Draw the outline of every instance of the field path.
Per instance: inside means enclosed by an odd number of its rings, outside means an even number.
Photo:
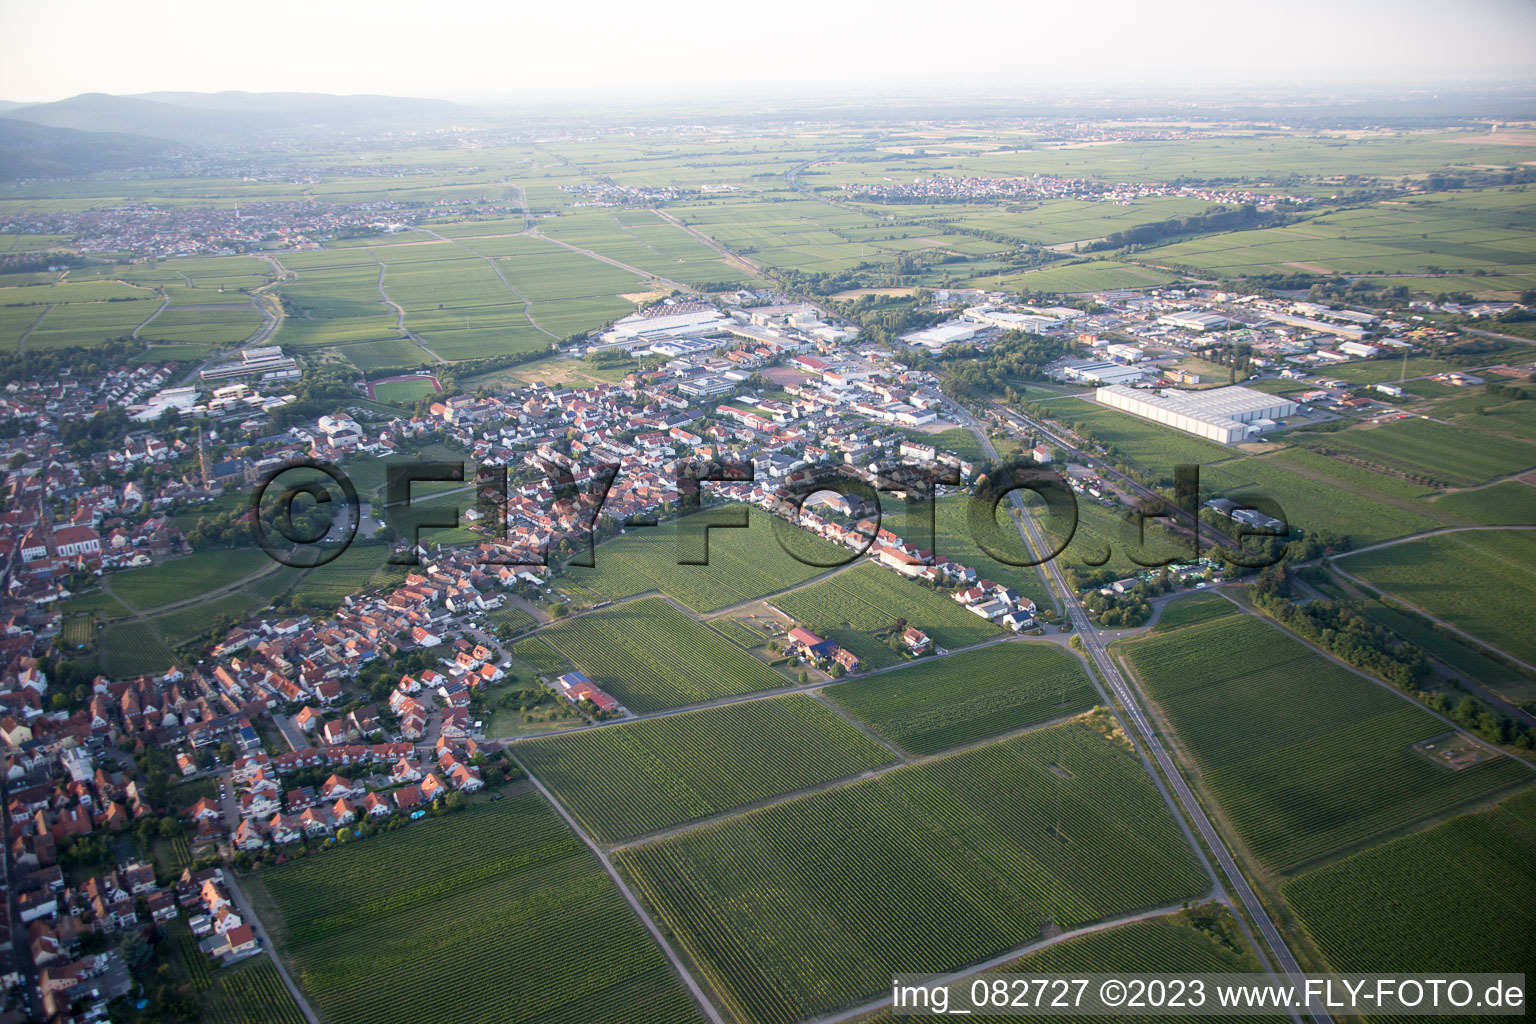
[[[746,258],[732,252],[716,240],[690,226],[671,214],[659,208],[653,208],[653,212],[661,219],[679,228],[717,253],[726,261],[739,267],[755,277],[766,278],[767,276],[761,268]]]
[[[158,308],[148,315],[141,323],[136,326],[130,334],[131,339],[138,340],[141,331],[169,307],[170,303],[170,299],[168,295],[162,292],[162,301]]]
[[[1380,687],[1442,721],[1450,730],[1469,737],[1478,744],[1488,746],[1487,742],[1475,737],[1454,721],[1387,682],[1372,675],[1354,666],[1291,630],[1270,616],[1255,611],[1230,593],[1222,592],[1222,596],[1238,607],[1243,613],[1248,614],[1290,637],[1304,646],[1355,675]],[[1536,771],[1536,763],[1518,755],[1500,752]],[[1305,865],[1300,865],[1290,870],[1292,874],[1299,874]],[[1525,779],[1513,785],[1520,787],[1527,785],[1531,780]]]
[[[43,311],[39,313],[32,323],[20,334],[17,340],[17,354],[25,354],[25,342],[28,336],[32,333],[43,318],[55,305],[51,303],[44,307]]]
[[[899,760],[878,767],[771,796],[609,845],[610,853],[648,845],[713,824],[732,819],[760,809],[786,803],[806,796],[844,788],[906,767],[953,756],[981,747],[1002,743],[1020,736],[1061,725],[1079,717],[1083,712],[1074,712],[945,748],[932,754],[918,755],[907,754],[833,703],[824,699],[813,689],[807,693],[892,752]]]
[[[976,974],[995,970],[1020,957],[1057,944],[1099,932],[1145,920],[1176,914],[1186,908],[1183,904],[1152,909],[1108,919],[1012,949],[983,962],[973,964],[953,973],[929,977],[922,983],[933,986],[954,984]],[[810,1019],[806,1024],[841,1024],[892,1005],[889,996],[832,1014]],[[1198,906],[1211,900],[1191,902],[1188,906]]]
[[[1377,590],[1387,589],[1349,573],[1338,564],[1338,560],[1367,552],[1437,535],[1462,532],[1503,531],[1536,531],[1536,526],[1464,526],[1431,531],[1373,545],[1357,550],[1329,557],[1330,567],[1342,576],[1358,585]],[[1433,622],[1469,641],[1494,653],[1529,672],[1536,674],[1536,666],[1471,633],[1452,624],[1394,593],[1388,591],[1395,600]]]
[[[384,286],[384,277],[387,269],[386,265],[370,252],[370,257],[379,267],[379,273],[377,285],[378,290],[384,302],[393,309],[397,317],[397,328],[424,352],[430,356],[438,363],[448,362],[430,348],[423,339],[405,325],[405,312],[403,308],[388,296]]]
[[[321,1024],[320,1020],[290,976],[284,964],[276,951],[276,947],[240,886],[232,871],[226,871],[224,875],[232,896],[244,920],[251,925],[267,955],[274,965],[285,986],[309,1024]]]
[[[559,337],[538,323],[532,313],[532,303],[522,292],[510,283],[503,273],[496,260],[481,253],[464,244],[461,240],[448,238],[423,226],[418,229],[441,241],[450,242],[478,258],[486,261],[505,287],[522,303],[524,316],[536,329],[559,342]]]
[[[274,560],[269,564],[238,579],[194,596],[140,611],[121,598],[117,598],[110,585],[111,574],[103,574],[101,589],[116,599],[130,610],[131,614],[114,618],[102,617],[101,622],[142,620],[197,605],[204,604],[213,599],[229,595],[243,588],[248,584],[271,575],[280,569],[289,568]]]
[[[570,814],[537,777],[527,770],[527,765],[521,765],[530,780],[544,798],[561,816],[576,835],[587,845],[624,897],[633,911],[671,963],[672,967],[687,987],[712,1024],[727,1024],[691,973],[614,866],[605,851],[584,831]]]

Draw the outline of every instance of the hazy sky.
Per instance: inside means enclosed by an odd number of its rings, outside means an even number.
[[[667,0],[642,3],[419,0],[272,0],[240,5],[194,0],[76,0],[70,3],[0,0],[0,100],[48,101],[83,92],[279,90],[433,96],[464,100],[649,92],[772,91],[828,84],[870,91],[894,87],[1127,84],[1166,91],[1181,85],[1328,84],[1340,82],[1426,82],[1536,76],[1536,0],[1268,0],[1094,0],[1090,1],[980,0],[788,0],[764,4]]]

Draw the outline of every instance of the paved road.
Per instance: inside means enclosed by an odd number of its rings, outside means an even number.
[[[1153,755],[1190,819],[1221,866],[1228,880],[1262,934],[1276,962],[1288,976],[1300,976],[1302,971],[1259,898],[1249,884],[1226,845],[1162,744],[1138,697],[1106,650],[1107,639],[1094,627],[1086,612],[1075,599],[1056,558],[1046,563],[1067,605],[1067,611],[1088,655],[1125,710],[1144,749]],[[1024,511],[1022,499],[1016,492],[1011,495],[1034,550],[1048,550],[1031,516]],[[966,423],[990,457],[996,458],[996,452],[983,430],[966,414]],[[1310,1014],[1318,1024],[1331,1024],[1331,1017],[1320,1008],[1310,1007]]]

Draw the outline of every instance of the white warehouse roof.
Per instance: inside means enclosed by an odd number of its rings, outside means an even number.
[[[1141,391],[1118,385],[1098,388],[1095,397],[1101,403],[1195,435],[1225,443],[1245,440],[1250,432],[1250,425],[1262,420],[1274,420],[1294,414],[1299,407],[1297,403],[1256,390],[1235,386],[1199,391],[1166,390],[1160,393]]]

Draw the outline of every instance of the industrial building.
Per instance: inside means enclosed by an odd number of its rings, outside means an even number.
[[[1295,402],[1251,389],[1235,386],[1199,391],[1140,391],[1117,385],[1097,388],[1096,398],[1100,403],[1207,439],[1229,444],[1247,440],[1262,423],[1295,414],[1299,407]]]
[[[1182,311],[1159,316],[1156,322],[1160,325],[1179,328],[1201,332],[1222,327],[1229,322],[1227,317],[1215,313],[1196,311]]]
[[[1109,361],[1091,361],[1063,366],[1060,372],[1064,378],[1095,384],[1119,385],[1140,379],[1144,375],[1140,369]]]
[[[974,325],[956,320],[911,333],[903,337],[910,344],[919,345],[937,350],[951,344],[970,340],[975,337],[977,330]]]

